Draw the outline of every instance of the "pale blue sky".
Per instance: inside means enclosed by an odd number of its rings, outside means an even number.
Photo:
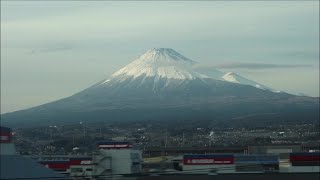
[[[44,2],[20,1],[13,2],[1,1],[1,113],[7,112],[30,107],[48,102],[71,95],[107,77],[113,72],[130,62],[149,49],[156,47],[169,47],[194,60],[209,67],[216,66],[223,67],[225,71],[232,71],[237,72],[246,77],[276,89],[294,93],[300,92],[319,97],[319,1],[298,2],[292,1],[271,2],[253,1],[228,2],[224,1],[212,2],[208,1],[198,2],[194,1],[176,2],[107,2],[71,1],[67,2],[51,1]],[[265,68],[254,68],[253,64],[265,64]]]

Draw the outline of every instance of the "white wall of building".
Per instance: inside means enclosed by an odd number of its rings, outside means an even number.
[[[102,173],[105,175],[109,173],[111,174],[128,174],[141,173],[141,170],[142,154],[140,150],[128,149],[100,149],[97,154],[98,155],[94,155],[93,159],[95,164],[96,164],[95,168],[95,172],[98,173]],[[103,170],[102,166],[103,167],[108,168],[108,164],[110,164],[110,172],[107,171],[107,169]],[[96,174],[99,175],[101,174]]]

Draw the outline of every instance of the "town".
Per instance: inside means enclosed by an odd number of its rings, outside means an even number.
[[[302,126],[307,133],[302,133],[302,129],[298,129],[294,126],[287,127],[287,132],[279,128],[258,129],[254,130],[242,129],[231,129],[215,132],[211,130],[208,137],[197,131],[207,131],[198,127],[193,133],[183,133],[182,139],[177,135],[172,137],[172,132],[166,131],[165,136],[158,139],[161,143],[154,143],[158,141],[150,141],[151,137],[156,137],[155,133],[151,135],[146,128],[142,127],[138,129],[121,129],[114,127],[109,130],[110,135],[106,140],[104,130],[99,127],[99,133],[91,133],[97,136],[89,136],[94,128],[89,126],[77,126],[83,128],[83,132],[72,137],[72,143],[60,138],[59,134],[68,133],[67,129],[62,130],[57,126],[52,126],[48,128],[33,130],[31,135],[30,130],[22,129],[13,131],[9,128],[1,127],[1,164],[7,164],[1,167],[1,173],[4,178],[18,178],[22,175],[24,178],[77,179],[124,179],[129,176],[133,179],[147,179],[155,176],[169,176],[175,174],[180,176],[173,176],[179,179],[188,174],[201,175],[209,175],[228,174],[224,178],[234,178],[233,174],[239,174],[238,178],[246,178],[252,174],[260,173],[267,174],[262,177],[267,178],[269,174],[279,173],[278,178],[286,178],[291,173],[295,173],[298,178],[303,172],[305,177],[316,178],[319,172],[319,139],[315,138],[319,136],[311,124]],[[244,141],[240,144],[236,144],[238,138],[245,138],[252,139],[252,141]],[[23,167],[18,167],[26,164],[31,171],[20,171]],[[204,145],[192,144],[203,139]],[[223,138],[230,139],[230,144],[223,143]],[[70,150],[64,145],[73,144]],[[16,173],[12,174],[12,169],[17,169]],[[303,140],[306,135],[310,141]],[[117,132],[125,135],[120,137]],[[189,138],[194,135],[198,138]],[[145,138],[135,139],[139,136]],[[190,139],[192,143],[186,143]],[[298,137],[292,134],[299,134]]]
[[[171,127],[163,125],[153,124],[133,123],[129,125],[121,124],[115,124],[87,123],[79,122],[79,124],[66,125],[62,126],[53,125],[45,127],[18,129],[13,129],[14,139],[17,149],[20,154],[30,155],[37,154],[87,154],[96,148],[96,142],[101,141],[126,141],[131,142],[137,147],[141,149],[171,147],[219,147],[236,146],[263,145],[295,144],[316,145],[320,143],[319,124],[284,125],[255,128],[212,128],[203,126],[201,127],[185,127],[182,125]]]

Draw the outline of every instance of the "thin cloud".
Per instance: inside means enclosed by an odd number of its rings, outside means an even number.
[[[223,69],[245,69],[256,70],[265,69],[284,68],[306,68],[313,67],[312,65],[302,64],[275,64],[257,63],[246,63],[232,62],[234,63],[229,63],[213,65],[200,65],[195,68],[198,68],[211,67]]]
[[[57,47],[41,48],[31,50],[30,54],[31,52],[31,54],[44,53],[49,53],[53,52],[64,51],[74,49],[70,46],[60,46],[62,47]]]

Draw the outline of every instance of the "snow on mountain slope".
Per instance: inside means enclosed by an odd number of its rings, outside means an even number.
[[[243,77],[233,72],[229,72],[222,76],[222,77],[224,80],[229,82],[242,84],[246,85],[250,85],[260,89],[273,91],[275,92],[277,92],[272,89],[268,87],[263,85],[256,82]]]
[[[192,65],[196,63],[180,54],[172,49],[168,48],[155,48],[148,51],[133,62],[112,74],[111,78],[119,78],[124,79],[128,78],[149,77],[161,78],[174,79],[186,80],[187,79],[205,78],[206,76],[197,72],[192,69]],[[101,84],[109,83],[110,79],[108,79]]]
[[[226,73],[213,68],[200,68],[196,66],[195,65],[195,70],[211,78],[218,80],[226,81],[228,82],[241,84],[245,85],[249,85],[260,89],[267,90],[280,93],[279,92],[281,91],[276,91],[266,86],[256,82],[248,79],[235,73],[231,72]]]
[[[208,76],[206,77],[212,78],[218,80],[223,80],[223,81],[225,80],[221,77],[226,73],[219,70],[212,68],[206,68],[194,66],[194,70],[202,74]]]
[[[205,79],[211,79],[241,84],[248,85],[261,89],[273,91],[272,89],[248,79],[234,73],[227,73],[214,69],[198,68],[198,63],[182,55],[174,50],[170,48],[155,48],[148,51],[135,60],[131,63],[112,74],[111,77],[101,82],[100,85],[108,85],[112,86],[120,82],[124,82],[129,83],[133,86],[138,87],[147,82],[153,84],[152,86],[153,88],[161,86],[166,87],[170,84],[181,83],[188,80],[193,80],[198,79],[203,81]],[[165,83],[158,83],[161,81],[165,81]]]

